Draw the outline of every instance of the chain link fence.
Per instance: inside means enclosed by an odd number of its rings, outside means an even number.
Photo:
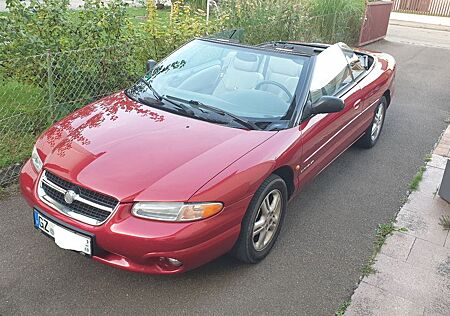
[[[4,60],[0,60],[0,187],[7,185],[16,180],[23,163],[30,156],[33,145],[37,137],[53,123],[79,108],[102,97],[128,87],[145,73],[145,61],[166,48],[153,43],[130,43],[107,47],[54,53],[50,51],[44,54]],[[241,41],[252,44],[276,40],[293,40],[309,42],[325,42],[350,41],[360,29],[351,26],[359,21],[349,21],[345,13],[334,14],[302,19],[299,23],[287,23],[285,27],[280,28],[279,21],[270,21],[262,25],[247,26]],[[277,32],[273,31],[272,23],[278,23]]]
[[[24,161],[29,157],[33,145],[37,137],[47,128],[56,121],[79,108],[102,97],[127,87],[143,75],[145,68],[145,62],[139,58],[140,54],[133,45],[119,45],[110,47],[53,53],[49,51],[44,54],[0,61],[0,186],[6,185],[15,180]]]

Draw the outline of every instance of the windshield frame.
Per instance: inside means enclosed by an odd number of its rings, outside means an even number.
[[[171,55],[185,46],[194,41],[210,42],[210,43],[228,46],[233,46],[246,49],[260,53],[266,53],[270,55],[274,54],[300,56],[305,59],[304,63],[305,71],[301,72],[291,101],[283,117],[274,119],[240,116],[241,117],[246,120],[250,120],[254,123],[263,122],[272,122],[268,125],[276,125],[277,130],[281,130],[293,127],[295,124],[296,118],[307,96],[308,79],[311,68],[311,61],[314,59],[310,55],[292,51],[279,49],[272,49],[265,47],[256,46],[243,44],[230,41],[211,38],[193,38],[169,54],[155,65],[154,69],[165,62]],[[149,80],[149,72],[146,72],[142,78]],[[130,98],[132,94],[128,92],[133,87],[131,87],[125,91]],[[168,110],[172,113],[183,115],[178,113]],[[164,110],[161,106],[157,108]],[[195,119],[200,119],[197,117],[191,117]],[[261,129],[265,131],[269,129]]]

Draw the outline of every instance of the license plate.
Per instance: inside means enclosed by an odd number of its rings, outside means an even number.
[[[36,210],[34,210],[34,226],[46,234],[52,237],[58,246],[64,249],[76,251],[89,255],[93,254],[92,253],[92,241],[91,237],[89,237],[59,225],[49,219],[40,213]]]

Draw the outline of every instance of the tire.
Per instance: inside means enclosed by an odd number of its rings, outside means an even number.
[[[362,137],[357,141],[356,145],[359,147],[368,149],[374,147],[377,142],[379,138],[384,124],[385,116],[386,112],[387,102],[386,98],[383,96],[377,106],[374,112],[374,116],[372,121]],[[373,134],[375,131],[376,128],[376,135]]]
[[[230,254],[241,261],[248,263],[257,263],[266,257],[274,245],[279,234],[285,217],[287,202],[287,187],[285,181],[278,176],[273,174],[265,180],[256,192],[252,200],[242,221],[240,235]],[[276,204],[276,200],[279,201],[279,208]],[[259,221],[258,227],[256,226]]]

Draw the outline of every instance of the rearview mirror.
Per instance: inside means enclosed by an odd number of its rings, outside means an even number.
[[[147,61],[146,65],[146,69],[147,73],[151,72],[154,68],[157,62],[154,60],[151,59]]]
[[[330,113],[338,112],[344,109],[344,103],[341,98],[330,96],[322,96],[318,101],[313,104],[312,105],[311,110],[311,114]]]

